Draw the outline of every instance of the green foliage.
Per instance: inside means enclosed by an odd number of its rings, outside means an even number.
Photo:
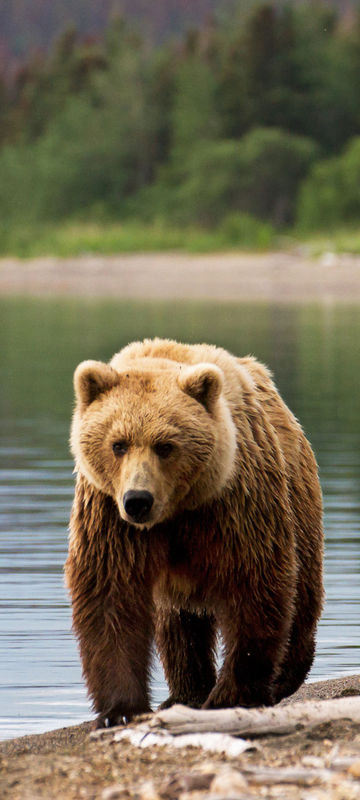
[[[184,156],[183,162],[174,169],[170,168],[161,178],[154,188],[154,195],[157,199],[157,212],[163,215],[167,214],[175,224],[188,224],[193,221],[206,227],[218,224],[229,210],[233,187],[236,182],[239,160],[239,144],[234,141],[220,141],[196,143]]]
[[[205,226],[216,225],[229,213],[237,211],[267,220],[276,225],[283,225],[292,221],[294,210],[294,200],[299,183],[305,176],[318,153],[318,146],[310,140],[292,135],[278,129],[255,129],[239,140],[222,140],[197,143],[187,154],[181,168],[163,173],[159,181],[145,197],[144,207],[151,207],[157,215],[168,216],[177,224],[188,224],[193,221]]]
[[[360,67],[360,15],[349,30],[340,24],[334,9],[321,2],[297,3],[238,0],[238,11],[223,22],[205,24],[201,30],[188,33],[181,41],[151,47],[119,18],[114,20],[100,41],[81,41],[73,29],[66,30],[47,56],[36,55],[19,72],[11,85],[0,79],[0,225],[6,240],[5,229],[18,231],[38,230],[44,224],[49,231],[53,222],[77,219],[131,224],[135,217],[154,231],[160,223],[163,230],[196,227],[198,244],[202,227],[207,244],[208,230],[215,227],[217,239],[256,247],[272,235],[270,226],[282,227],[292,224],[298,202],[299,224],[305,227],[358,219],[358,146],[355,141],[339,157],[339,153],[359,132],[358,78]]]
[[[328,226],[354,223],[358,221],[360,216],[360,137],[355,137],[349,144],[341,156],[316,163],[300,190],[298,209],[298,225],[300,229],[311,230]]]
[[[16,74],[13,84],[8,87],[7,97],[1,102],[2,108],[3,123],[0,135],[2,141],[6,143],[17,142],[25,143],[34,141],[44,133],[51,122],[64,107],[70,98],[77,97],[88,90],[95,75],[105,69],[106,63],[104,48],[100,43],[81,44],[74,29],[68,28],[59,38],[48,58],[38,53]]]
[[[293,231],[291,237],[287,236],[280,244],[286,247],[293,246],[303,248],[307,255],[311,258],[316,258],[323,256],[326,264],[333,265],[336,261],[336,254],[360,254],[360,234],[358,222],[340,226],[338,222],[335,227],[326,225],[322,230],[318,228],[315,232],[308,229],[297,229]]]
[[[239,204],[243,209],[261,218],[271,220],[274,224],[283,225],[292,221],[294,213],[294,201],[299,183],[304,177],[318,154],[318,147],[315,142],[306,138],[292,135],[277,129],[255,129],[244,137],[241,142],[242,176],[238,190]]]
[[[50,122],[45,133],[33,142],[3,149],[0,155],[0,214],[3,219],[18,220],[60,219],[78,212],[83,213],[95,205],[105,203],[109,213],[121,211],[125,199],[149,180],[152,167],[152,138],[154,123],[154,114],[149,100],[150,90],[140,53],[125,40],[112,57],[111,66],[104,75],[97,75],[91,90],[69,98],[66,104]]]
[[[239,137],[250,128],[261,126],[282,128],[292,133],[313,138],[328,152],[336,151],[351,136],[359,121],[357,80],[358,70],[358,58],[355,54],[359,47],[360,33],[357,27],[346,33],[338,23],[335,9],[317,1],[310,3],[252,3],[251,14],[246,3],[240,3],[241,16],[232,21],[223,39],[220,59],[218,100],[225,126],[225,135]]]
[[[243,215],[236,215],[225,220],[221,227],[210,231],[194,226],[177,227],[158,222],[147,224],[131,221],[121,224],[117,223],[73,221],[68,221],[55,225],[31,225],[16,227],[0,227],[0,255],[12,254],[22,258],[45,256],[54,254],[60,257],[68,257],[87,254],[102,254],[129,253],[141,251],[162,251],[179,250],[196,253],[228,250],[242,248],[254,250],[264,250],[275,241],[275,231],[268,225]]]
[[[219,227],[219,233],[227,245],[237,247],[264,250],[269,248],[273,245],[275,238],[274,233],[274,229],[269,223],[265,223],[260,221],[248,214],[240,213],[233,213],[226,216]]]
[[[180,167],[183,160],[191,151],[195,143],[210,141],[217,137],[220,126],[216,108],[215,95],[216,82],[210,67],[197,56],[191,55],[180,64],[175,77],[173,112],[171,121],[172,131],[172,157],[175,163],[180,161]]]
[[[355,25],[352,32],[346,33],[338,22],[333,9],[324,4],[306,5],[300,4],[295,14],[296,24],[295,72],[299,91],[295,99],[298,109],[298,131],[311,136],[321,144],[323,150],[329,153],[337,152],[357,130],[359,119],[359,106],[357,97],[358,67],[354,49],[360,44],[360,31]]]

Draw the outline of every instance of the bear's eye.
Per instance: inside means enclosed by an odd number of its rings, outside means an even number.
[[[169,442],[160,442],[154,445],[154,450],[157,455],[161,458],[165,458],[169,457],[172,452],[174,448],[174,446]]]
[[[124,441],[117,441],[112,444],[112,449],[115,455],[117,456],[121,456],[125,455],[128,449],[128,444]]]

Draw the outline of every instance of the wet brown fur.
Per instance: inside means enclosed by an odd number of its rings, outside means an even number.
[[[85,361],[74,374],[77,402],[72,431],[72,447],[76,462],[77,476],[66,576],[72,599],[74,628],[79,641],[84,674],[101,726],[150,709],[148,687],[154,636],[171,693],[164,706],[176,702],[207,707],[272,704],[295,691],[304,679],[313,661],[315,632],[322,605],[322,503],[315,459],[302,429],[280,397],[266,368],[250,357],[238,359],[223,350],[205,345],[187,346],[163,339],[132,344],[114,357],[110,365]],[[122,499],[128,487],[149,489],[155,497],[153,516],[146,524],[137,525],[127,522]],[[224,663],[217,676],[214,655],[218,630],[224,642]],[[155,455],[155,444],[171,439],[175,452],[164,460]],[[113,455],[112,441],[126,439],[128,450],[122,459]]]

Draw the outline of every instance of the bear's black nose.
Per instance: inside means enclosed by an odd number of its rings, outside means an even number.
[[[145,522],[153,504],[154,499],[151,493],[147,491],[128,490],[124,495],[123,502],[126,514],[134,521],[139,523],[141,522]]]

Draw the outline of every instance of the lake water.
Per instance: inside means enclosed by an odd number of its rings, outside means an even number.
[[[189,342],[206,341],[221,345],[240,355],[252,353],[272,367],[281,393],[301,421],[317,455],[324,496],[326,540],[326,605],[319,629],[317,653],[310,680],[359,672],[360,646],[360,312],[358,307],[315,306],[237,305],[135,303],[9,299],[0,302],[1,355],[0,530],[1,613],[0,620],[0,739],[77,723],[92,716],[82,681],[77,648],[71,632],[71,616],[62,573],[67,547],[67,527],[73,492],[72,463],[68,448],[68,433],[72,407],[72,372],[79,361],[86,358],[107,360],[129,341],[155,335],[177,338]],[[166,688],[158,666],[153,681],[154,704],[165,698]]]

